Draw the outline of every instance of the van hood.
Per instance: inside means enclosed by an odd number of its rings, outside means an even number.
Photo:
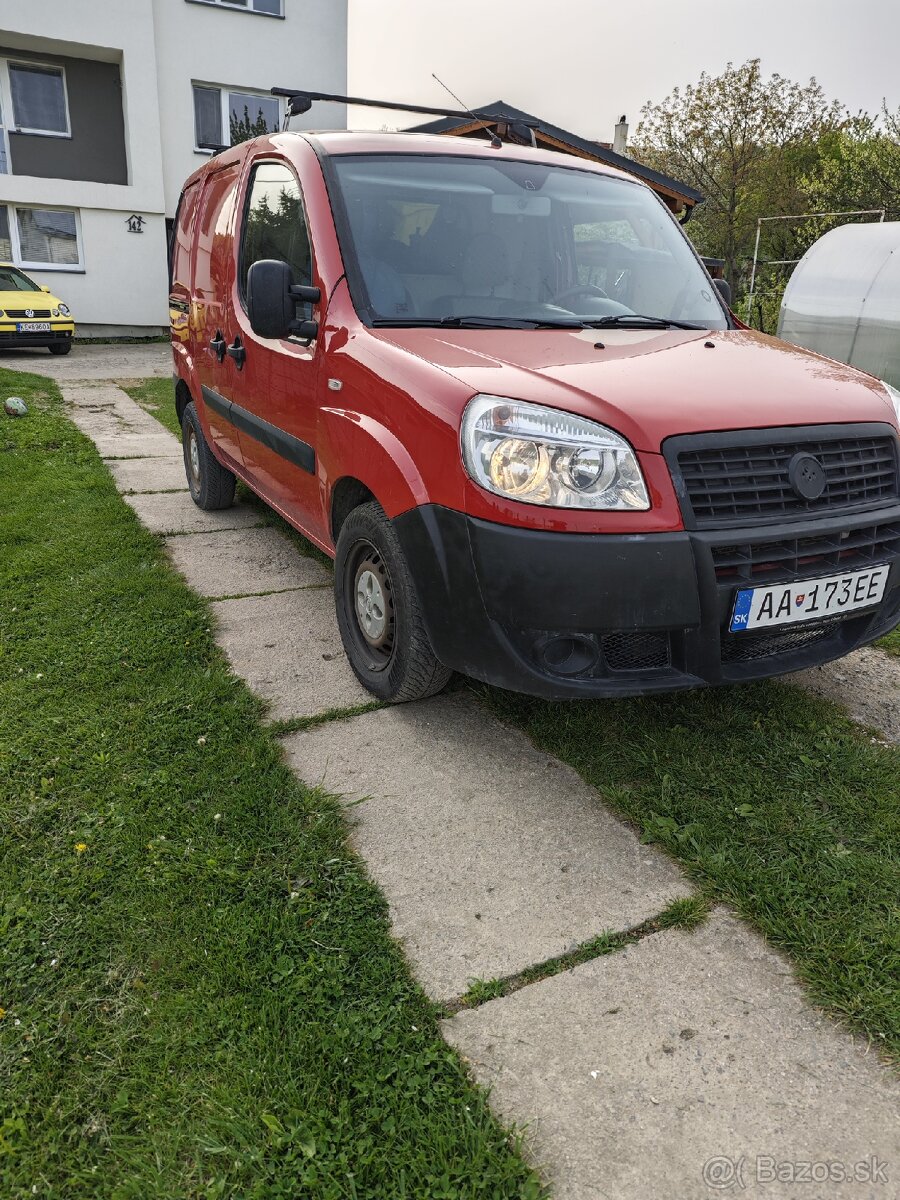
[[[427,361],[464,383],[474,393],[487,393],[550,406],[582,415],[617,430],[639,450],[659,453],[663,439],[673,435],[747,428],[865,422],[895,423],[893,407],[882,384],[873,377],[804,349],[751,330],[716,331],[654,330],[448,330],[418,327],[376,330],[375,335]]]

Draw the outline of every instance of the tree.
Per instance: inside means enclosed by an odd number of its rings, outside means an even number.
[[[737,67],[730,63],[718,77],[702,73],[696,84],[676,89],[661,103],[644,105],[633,149],[638,159],[683,181],[704,193],[705,200],[691,220],[690,233],[703,254],[724,258],[726,277],[736,294],[741,261],[750,258],[758,216],[797,211],[795,205],[803,199],[799,179],[815,171],[821,137],[843,126],[848,114],[839,102],[828,102],[815,78],[802,86],[776,74],[764,78],[758,58]]]
[[[238,117],[233,108],[230,113],[230,137],[232,146],[271,132],[261,107],[255,119],[251,120],[248,107],[245,103],[242,117]]]
[[[848,123],[833,135],[824,139],[817,171],[806,175],[800,182],[810,208],[819,211],[844,211],[884,208],[886,220],[900,220],[900,110],[893,114],[884,106],[881,114],[882,128],[878,127],[878,120],[862,114]]]

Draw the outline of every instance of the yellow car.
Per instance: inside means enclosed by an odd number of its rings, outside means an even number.
[[[19,269],[10,264],[0,263],[0,348],[47,347],[52,354],[63,355],[70,352],[75,327],[69,307],[51,293],[47,287],[38,285]]]

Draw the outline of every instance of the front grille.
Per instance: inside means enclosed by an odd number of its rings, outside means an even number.
[[[6,309],[5,312],[8,317],[19,319],[49,319],[51,315],[51,309],[36,309],[28,311],[24,309]]]
[[[657,669],[668,667],[670,662],[669,638],[665,635],[634,632],[618,632],[601,636],[601,646],[604,658],[608,667],[615,671]]]
[[[677,452],[677,469],[683,485],[683,493],[698,527],[814,514],[825,510],[840,511],[886,503],[900,498],[896,438],[889,434],[868,436],[798,437],[775,440],[770,431],[765,442],[750,436],[745,444],[727,444],[727,435],[715,435],[715,443],[690,447],[682,445]],[[822,495],[816,500],[804,500],[794,491],[789,478],[790,462],[797,453],[813,454],[825,470],[826,482]]]
[[[788,654],[825,640],[833,635],[841,621],[837,619],[809,626],[798,626],[738,634],[722,633],[721,654],[723,663],[739,663]]]
[[[804,537],[711,546],[711,553],[719,583],[761,583],[769,579],[788,582],[813,575],[831,573],[830,569],[853,570],[886,561],[900,556],[900,522],[871,525],[851,530]]]

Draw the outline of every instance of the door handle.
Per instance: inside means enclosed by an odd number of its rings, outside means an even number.
[[[242,369],[246,356],[246,353],[243,345],[240,336],[236,335],[233,343],[226,348],[226,353],[235,360],[238,370]]]
[[[217,329],[215,337],[211,339],[209,344],[215,355],[219,363],[223,362],[226,351],[226,343],[221,331]]]

